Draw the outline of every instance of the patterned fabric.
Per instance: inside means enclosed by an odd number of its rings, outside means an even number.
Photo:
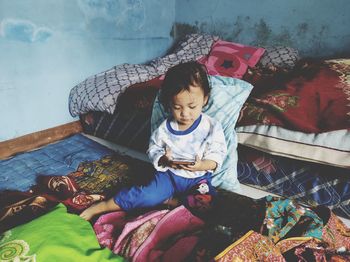
[[[267,206],[264,224],[267,229],[269,239],[276,243],[282,238],[286,237],[287,234],[290,234],[292,228],[296,226],[298,223],[302,224],[306,224],[303,229],[298,235],[299,236],[311,237],[321,239],[323,223],[316,213],[309,209],[299,205],[295,202],[289,199],[278,198],[276,197],[267,196],[266,199]]]
[[[350,191],[349,193],[350,182],[348,178],[349,173],[348,169],[334,167],[286,158],[272,155],[243,146],[238,146],[238,153],[239,157],[238,166],[239,181],[244,184],[252,185],[265,191],[284,196],[302,203],[305,203],[312,206],[317,205],[324,205],[329,207],[337,214],[345,217],[350,218]]]
[[[90,224],[77,216],[68,213],[64,205],[59,204],[48,213],[30,222],[7,231],[0,235],[0,261],[95,261],[125,261],[122,257],[113,254],[110,250],[101,248],[92,229]]]
[[[72,88],[69,99],[69,109],[72,116],[77,116],[92,111],[103,111],[112,114],[115,110],[118,96],[128,87],[136,83],[144,82],[164,74],[169,68],[184,62],[194,61],[209,53],[211,46],[217,39],[215,36],[192,34],[187,36],[185,40],[179,44],[174,52],[163,57],[155,59],[147,64],[123,64],[115,66],[110,69],[90,77]]]
[[[114,212],[100,216],[100,217],[93,226],[100,244],[113,250],[113,252],[133,261],[183,261],[190,252],[196,241],[194,238],[187,238],[194,232],[204,226],[203,221],[192,215],[184,206],[180,206],[173,210],[166,210],[152,211],[137,217],[127,217],[123,211]],[[172,258],[168,252],[174,256]],[[180,243],[182,239],[184,242]]]
[[[269,68],[273,68],[292,69],[300,58],[298,51],[290,47],[278,46],[274,46],[270,47],[266,47],[265,51],[256,67],[266,68],[269,69]]]
[[[279,83],[273,83],[278,79],[278,75],[268,83],[257,83],[255,87],[257,91],[247,101],[243,107],[238,125],[243,126],[260,124],[281,126],[288,129],[309,133],[318,133],[335,130],[346,129],[350,129],[350,118],[349,97],[350,83],[347,76],[350,74],[350,59],[346,60],[311,61],[287,74]],[[258,92],[260,88],[264,90],[262,93]]]
[[[212,182],[214,186],[217,186],[230,191],[234,191],[239,189],[239,182],[237,178],[237,164],[238,158],[236,148],[237,150],[237,139],[235,129],[235,125],[242,105],[249,95],[252,89],[252,85],[244,81],[230,77],[212,76],[210,77],[211,91],[208,104],[203,110],[203,112],[214,118],[222,125],[227,145],[228,153],[221,168],[218,172],[214,172]],[[153,106],[151,122],[151,131],[155,130],[168,116],[157,97]]]
[[[279,155],[308,161],[349,168],[350,164],[348,160],[350,156],[350,119],[349,96],[350,84],[349,78],[350,70],[350,59],[341,59],[318,61],[311,61],[303,59],[293,70],[286,73],[279,72],[269,78],[259,76],[252,82],[255,86],[252,94],[243,107],[237,127],[239,143],[264,151]]]
[[[18,225],[20,225],[32,220],[44,214],[58,203],[58,202],[51,199],[46,195],[35,194],[28,192],[10,191],[0,192],[0,233],[1,233]]]
[[[110,197],[123,188],[136,184],[144,184],[149,181],[152,177],[154,170],[149,163],[134,159],[126,156],[116,155],[107,156],[95,161],[90,161],[81,163],[76,172],[73,172],[67,176],[41,176],[38,180],[38,185],[34,188],[34,192],[39,192],[44,191],[45,193],[52,194],[68,206],[70,211],[78,213],[94,203]]]
[[[245,236],[228,247],[218,255],[215,257],[215,261],[222,262],[227,262],[260,261],[286,261],[278,249],[274,246],[273,242],[266,237],[258,233],[251,231],[249,231]]]
[[[1,192],[0,197],[0,231],[3,231],[31,220],[45,213],[52,207],[61,202],[68,208],[69,212],[78,213],[90,206],[94,203],[110,197],[122,188],[136,184],[146,184],[153,176],[154,170],[151,164],[125,156],[114,155],[112,156],[107,156],[95,161],[87,161],[80,164],[77,170],[66,176],[50,176],[44,175],[38,176],[36,185],[32,187],[31,192],[7,191]]]
[[[331,249],[340,250],[338,249],[345,251],[345,250],[349,251],[350,249],[350,229],[346,227],[342,221],[332,212],[331,211],[330,217],[328,221],[323,230],[322,239],[328,243],[328,247]]]
[[[350,230],[327,208],[323,206],[319,206],[311,209],[305,209],[290,203],[290,199],[277,198],[269,196],[266,199],[266,213],[265,222],[271,222],[269,230],[265,233],[264,229],[260,230],[261,234],[250,230],[245,236],[236,241],[214,258],[218,261],[275,261],[275,259],[283,259],[278,261],[314,261],[318,262],[331,261],[349,261]],[[270,221],[272,216],[274,221]],[[276,228],[279,233],[276,234]]]
[[[233,77],[241,79],[246,72],[249,66],[254,67],[264,52],[264,48],[258,48],[221,40],[214,43],[208,56],[200,59],[199,62],[205,65],[210,75],[217,75]]]
[[[151,113],[154,100],[162,81],[158,78],[146,82],[129,86],[118,98],[118,103],[115,111],[112,115],[105,112],[98,112],[96,111],[81,115],[80,118],[84,133],[96,136],[129,148],[144,152],[148,150],[149,138],[151,134]]]
[[[106,155],[112,154],[113,151],[102,145],[80,134],[76,134],[56,143],[53,143],[36,150],[19,154],[11,158],[3,160],[0,160],[0,191],[5,190],[15,190],[26,191],[30,189],[30,187],[36,184],[36,178],[40,175],[67,175],[72,172],[76,171],[80,163],[86,161],[92,161],[100,158]]]
[[[287,261],[314,261],[318,262],[331,261],[349,261],[350,257],[349,253],[350,247],[350,231],[336,215],[328,209],[324,209],[322,212],[316,210],[322,217],[325,224],[322,228],[322,237],[319,239],[308,237],[292,237],[282,240],[275,245],[283,254]]]

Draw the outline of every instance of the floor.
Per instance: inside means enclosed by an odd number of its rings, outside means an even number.
[[[145,161],[149,162],[149,160],[146,154],[124,147],[103,139],[89,135],[85,134],[84,135],[93,140],[121,154],[132,156],[135,158]],[[241,184],[241,188],[239,192],[237,192],[237,193],[253,198],[257,199],[263,197],[267,195],[275,195],[265,191],[255,188],[251,186]],[[342,218],[344,217],[338,217],[347,225],[350,229],[350,219]]]

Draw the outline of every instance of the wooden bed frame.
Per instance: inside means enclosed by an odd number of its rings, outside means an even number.
[[[72,122],[55,127],[36,132],[1,142],[0,143],[0,159],[4,159],[12,156],[18,153],[32,150],[46,145],[57,141],[74,134],[82,132],[82,127],[79,120]]]

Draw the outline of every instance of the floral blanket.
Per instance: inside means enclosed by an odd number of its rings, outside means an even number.
[[[335,130],[346,129],[350,129],[350,109],[349,105],[350,93],[350,59],[339,59],[337,60],[311,61],[303,64],[287,74],[277,74],[269,78],[262,76],[258,76],[254,79],[249,79],[255,87],[252,94],[243,107],[238,125],[239,126],[255,125],[260,124],[281,126],[290,130],[300,131],[308,133],[320,133]]]

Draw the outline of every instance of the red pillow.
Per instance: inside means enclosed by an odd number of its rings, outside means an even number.
[[[246,46],[241,44],[219,40],[212,47],[209,55],[200,59],[199,62],[205,65],[210,75],[217,75],[233,77],[241,79],[246,72],[249,66],[254,67],[264,53],[265,49],[256,47]]]

